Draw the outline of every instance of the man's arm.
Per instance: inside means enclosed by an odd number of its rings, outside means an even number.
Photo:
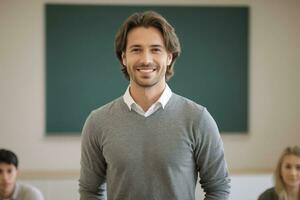
[[[229,198],[230,188],[230,180],[228,176],[228,172],[226,162],[224,156],[224,150],[222,141],[219,132],[218,128],[215,122],[207,110],[204,108],[203,112],[202,112],[196,141],[195,158],[200,179],[200,183],[205,193],[205,200],[226,200]]]
[[[102,153],[101,145],[99,140],[100,136],[99,135],[101,132],[95,121],[93,117],[93,112],[88,118],[84,126],[82,135],[81,154],[81,169],[80,173],[79,186],[80,200],[106,200],[106,186],[105,184],[106,180],[106,163]]]

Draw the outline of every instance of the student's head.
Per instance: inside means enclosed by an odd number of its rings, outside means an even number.
[[[167,81],[173,76],[174,72],[173,67],[176,59],[179,55],[181,50],[179,41],[174,29],[161,15],[153,11],[148,11],[141,13],[135,13],[127,18],[116,34],[115,41],[115,51],[118,58],[122,66],[122,70],[127,80],[130,80],[131,76],[130,71],[129,73],[126,65],[134,64],[132,65],[154,64],[158,65],[165,64],[166,68],[164,73],[164,77]],[[142,60],[134,60],[138,63],[130,63],[130,61],[134,61],[130,58],[136,58],[137,52],[142,50],[144,51],[139,53],[146,53],[145,51],[149,49],[142,49],[146,46],[138,46],[142,43],[142,45],[148,45],[146,42],[149,42],[150,45],[154,45],[151,51],[154,55],[148,54],[149,55],[144,54]],[[134,32],[138,30],[140,34],[148,33],[149,34],[154,34],[157,32],[162,41],[162,47],[158,46],[155,46],[155,43],[154,38],[148,37],[150,35],[145,35],[145,37],[138,38]],[[155,49],[156,47],[163,48],[162,50],[165,51],[166,55],[160,56],[160,52],[156,52],[156,50],[160,51],[161,49]],[[132,45],[137,45],[129,48],[128,45],[128,41]],[[143,41],[139,41],[140,38]],[[139,59],[141,59],[141,54]]]
[[[11,151],[4,149],[0,149],[0,199],[10,197],[14,189],[16,181],[18,169],[18,159],[16,155]]]
[[[293,147],[287,147],[283,152],[279,159],[275,172],[275,188],[280,200],[287,200],[287,197],[288,191],[294,188],[300,188],[300,149],[297,145]]]

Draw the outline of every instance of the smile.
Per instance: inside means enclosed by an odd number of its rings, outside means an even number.
[[[153,69],[149,68],[151,69],[147,68],[143,68],[141,69],[137,69],[137,71],[145,73],[150,73],[156,71],[156,69]]]

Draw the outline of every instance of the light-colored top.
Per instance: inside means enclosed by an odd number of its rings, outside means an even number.
[[[17,182],[12,196],[9,200],[44,200],[44,198],[41,192],[35,187],[31,185]],[[5,199],[1,199],[0,197],[0,200],[7,200]]]
[[[230,190],[228,173],[224,155],[223,144],[216,123],[205,108],[181,96],[173,94],[164,108],[160,108],[150,116],[145,117],[128,108],[122,97],[92,112],[85,123],[82,134],[81,157],[81,167],[79,183],[80,200],[105,200],[107,195],[107,200],[195,200],[195,189],[198,175],[200,179],[200,183],[206,195],[204,200],[228,200]]]
[[[166,84],[165,88],[162,94],[158,100],[153,104],[150,107],[146,112],[141,108],[141,106],[136,103],[132,97],[129,90],[130,86],[129,85],[124,95],[123,96],[124,101],[130,110],[132,109],[133,110],[139,114],[145,117],[147,117],[154,113],[156,111],[161,107],[164,109],[165,105],[167,104],[169,100],[172,95],[172,92],[168,85]]]

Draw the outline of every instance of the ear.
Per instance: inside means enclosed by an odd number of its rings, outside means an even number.
[[[125,67],[127,62],[126,60],[126,56],[124,52],[123,51],[121,57],[122,55],[122,63]]]
[[[167,60],[167,66],[169,66],[171,64],[173,57],[172,53],[168,53]]]

